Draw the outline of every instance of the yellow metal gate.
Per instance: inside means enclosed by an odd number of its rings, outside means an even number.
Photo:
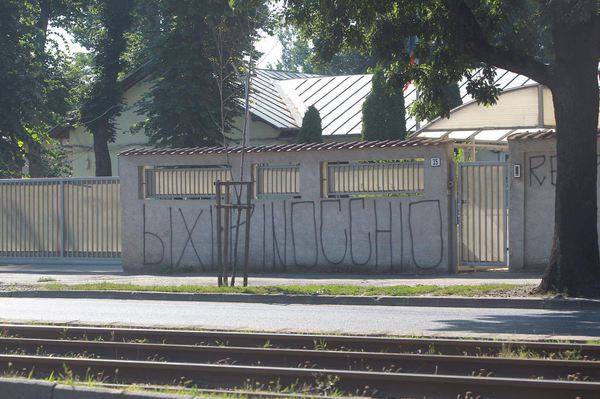
[[[121,247],[120,184],[117,177],[92,177],[86,178],[11,179],[0,180],[0,263],[59,261],[63,262],[70,258],[80,262],[87,260],[94,262],[120,262]]]
[[[508,164],[504,162],[471,162],[459,164],[458,211],[458,224],[459,266],[488,266],[492,267],[507,266],[508,252],[508,242],[507,238],[508,228]]]

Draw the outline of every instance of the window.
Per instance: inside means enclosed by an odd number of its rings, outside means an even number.
[[[256,164],[254,167],[254,173],[256,196],[257,198],[274,197],[296,197],[300,195],[300,191],[299,172],[300,168],[298,164],[286,164],[282,165],[270,164]]]
[[[218,180],[223,181],[231,181],[231,168],[226,165],[212,165],[210,166],[169,166],[149,168],[144,170],[145,198],[166,199],[209,199],[215,196],[216,191],[214,183]]]
[[[418,158],[416,159],[387,160],[326,163],[323,168],[324,182],[323,186],[324,196],[333,197],[369,194],[398,195],[420,195],[424,189],[424,159]]]

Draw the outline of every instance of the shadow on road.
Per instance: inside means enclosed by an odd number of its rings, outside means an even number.
[[[500,333],[517,334],[569,335],[600,336],[600,311],[564,311],[562,312],[546,312],[538,314],[516,315],[489,315],[465,319],[454,319],[448,320],[440,319],[437,321],[446,325],[436,330],[444,332],[464,332],[498,334]]]

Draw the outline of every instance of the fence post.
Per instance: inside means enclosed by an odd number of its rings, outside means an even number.
[[[60,257],[64,259],[65,253],[65,211],[65,189],[64,184],[65,182],[62,178],[60,181],[60,192],[59,197],[60,203],[59,226],[60,226],[59,230],[60,234],[60,244],[59,248],[60,252]]]
[[[222,231],[221,202],[221,185],[219,180],[215,181],[216,193],[216,197],[217,231],[217,255],[218,279],[218,285],[219,287],[223,285],[223,273],[222,246],[221,235]]]
[[[243,277],[243,286],[246,287],[248,286],[248,274],[249,252],[250,230],[251,209],[252,209],[251,203],[252,197],[252,192],[251,192],[253,184],[249,183],[247,186],[247,195],[245,213],[245,231],[244,254]]]
[[[230,229],[230,210],[231,200],[230,185],[225,183],[225,198],[224,217],[223,248],[222,280],[224,285],[228,287],[228,280],[229,264],[230,260],[229,253],[230,250],[229,245],[230,235],[229,237]]]

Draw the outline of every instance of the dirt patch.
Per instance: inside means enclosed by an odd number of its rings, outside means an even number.
[[[536,292],[535,290],[537,286],[533,285],[521,285],[513,288],[505,289],[492,290],[482,294],[481,296],[488,297],[506,297],[504,298],[513,297],[547,297],[551,295],[543,295]]]

